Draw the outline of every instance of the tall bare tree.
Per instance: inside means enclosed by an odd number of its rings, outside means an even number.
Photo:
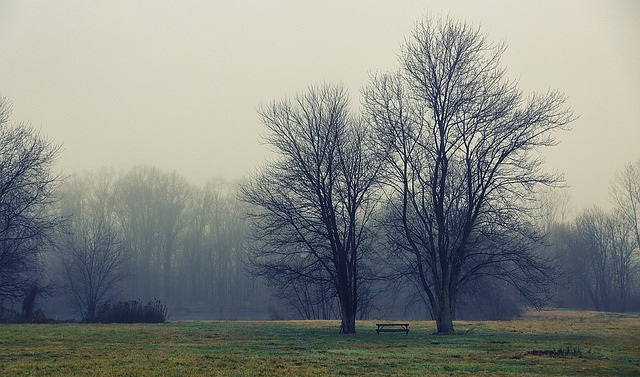
[[[329,85],[313,87],[291,100],[284,100],[263,108],[260,113],[268,132],[265,140],[277,151],[277,158],[241,188],[242,199],[255,206],[256,210],[251,213],[253,236],[256,242],[252,262],[252,272],[282,286],[310,278],[319,283],[331,286],[339,300],[341,319],[341,333],[355,333],[355,320],[359,306],[358,285],[364,283],[360,266],[367,253],[370,221],[375,204],[373,185],[377,175],[376,161],[371,158],[366,127],[350,114],[348,94],[345,89]]]
[[[178,263],[177,280],[178,287],[183,287],[181,298],[201,303],[213,312],[218,311],[219,318],[226,318],[231,315],[237,315],[247,309],[247,303],[257,308],[265,302],[261,300],[261,290],[246,273],[243,262],[246,258],[247,228],[245,213],[246,204],[237,199],[237,184],[220,181],[211,181],[202,188],[194,188],[186,214],[187,221],[183,251]]]
[[[439,21],[427,19],[418,23],[401,50],[399,72],[374,75],[364,92],[366,111],[386,160],[390,204],[386,223],[390,240],[401,260],[407,261],[405,274],[415,280],[427,297],[440,334],[452,332],[456,300],[463,286],[482,276],[490,275],[509,282],[534,304],[546,289],[549,272],[546,262],[533,252],[540,238],[530,225],[528,200],[532,198],[537,184],[552,184],[560,178],[541,172],[542,161],[534,154],[538,148],[555,145],[552,132],[565,127],[572,119],[572,112],[564,107],[565,98],[559,93],[535,94],[524,99],[514,82],[506,79],[505,70],[500,67],[500,58],[506,47],[490,43],[480,29],[449,19]]]
[[[130,296],[148,298],[160,297],[165,303],[171,303],[173,299],[175,282],[174,283],[175,262],[180,251],[181,238],[186,222],[184,216],[191,193],[191,188],[183,177],[175,173],[166,173],[157,168],[148,166],[136,166],[115,183],[116,210],[130,259],[130,265],[136,273],[131,275]]]
[[[52,169],[60,149],[27,123],[9,123],[12,106],[7,98],[0,96],[0,298],[16,299],[25,295],[39,275],[39,256],[52,231],[59,222],[49,209],[56,199],[54,192],[59,178]]]

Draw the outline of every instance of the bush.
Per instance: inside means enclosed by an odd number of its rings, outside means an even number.
[[[32,310],[27,314],[25,314],[11,308],[7,308],[0,306],[0,323],[6,324],[11,323],[11,324],[26,323],[34,323],[38,324],[47,323],[54,323],[54,321],[46,316],[43,310],[39,309]]]
[[[104,323],[164,323],[166,320],[166,315],[167,311],[165,306],[159,300],[150,301],[144,306],[137,300],[130,300],[114,303],[108,302],[104,304],[97,310],[95,322]]]

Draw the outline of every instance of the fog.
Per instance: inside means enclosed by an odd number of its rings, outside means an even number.
[[[302,1],[176,1],[166,2],[142,1],[88,2],[87,1],[0,1],[0,93],[10,98],[14,105],[13,120],[27,120],[64,147],[57,166],[66,174],[108,166],[123,170],[142,164],[177,172],[198,185],[216,177],[239,179],[261,165],[269,155],[266,147],[260,143],[261,126],[255,111],[259,105],[303,90],[310,84],[339,81],[351,90],[353,103],[359,104],[359,91],[373,71],[395,69],[398,48],[416,21],[423,15],[449,15],[481,26],[494,42],[503,41],[509,46],[502,63],[524,92],[561,89],[580,118],[572,123],[573,131],[559,135],[560,145],[545,153],[548,169],[564,173],[575,206],[609,205],[609,182],[623,164],[640,159],[640,69],[640,3],[633,1],[538,1],[534,2],[474,1],[377,1]]]

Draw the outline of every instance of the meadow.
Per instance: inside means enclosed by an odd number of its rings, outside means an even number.
[[[433,335],[434,323],[429,321],[410,322],[410,333],[375,333],[375,321],[358,321],[356,335],[340,335],[338,321],[207,321],[136,325],[108,324],[42,324],[0,325],[0,376],[30,375],[57,376],[81,375],[94,376],[311,376],[325,375],[372,376],[462,376],[579,376],[583,375],[640,376],[640,314],[620,314],[553,310],[528,313],[523,319],[507,322],[455,322],[458,335]]]

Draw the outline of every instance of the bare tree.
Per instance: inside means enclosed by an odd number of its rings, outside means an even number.
[[[231,213],[231,208],[236,196],[235,192],[229,193],[227,187],[218,182],[211,182],[201,189],[194,189],[190,205],[187,209],[188,224],[184,240],[184,254],[178,265],[179,282],[184,288],[184,293],[180,298],[194,302],[202,301],[211,306],[227,305],[222,297],[231,291],[236,286],[227,283],[227,277],[234,275],[233,271],[229,271],[229,263],[224,263],[233,257],[227,255],[232,254],[225,246],[228,232],[235,232],[237,237],[245,235],[230,225],[234,217]]]
[[[377,175],[376,161],[371,158],[365,126],[350,114],[347,91],[339,87],[325,85],[318,88],[314,87],[290,100],[283,100],[261,110],[262,121],[269,131],[265,141],[275,148],[279,156],[241,188],[242,200],[255,206],[256,210],[250,214],[255,245],[251,271],[281,285],[304,279],[313,278],[318,284],[332,286],[339,300],[341,319],[341,333],[355,333],[355,320],[359,306],[358,285],[365,283],[360,268],[362,259],[367,255],[369,225],[375,202],[372,186]]]
[[[49,209],[56,200],[54,192],[59,178],[51,170],[59,151],[59,147],[41,135],[33,128],[26,123],[8,123],[12,107],[7,97],[0,97],[0,298],[18,299],[27,294],[39,276],[39,256],[52,231],[59,222]]]
[[[243,262],[247,259],[247,243],[248,227],[245,214],[246,204],[238,200],[238,184],[220,181],[211,181],[202,189],[194,189],[186,213],[187,222],[182,254],[177,263],[177,284],[183,293],[180,297],[205,308],[220,318],[240,315],[243,311],[252,310],[253,315],[262,304],[265,310],[268,297],[264,284],[247,276]]]
[[[537,198],[538,203],[537,210],[537,218],[538,228],[546,234],[549,234],[560,224],[566,223],[567,221],[570,210],[570,197],[568,193],[564,188],[550,187],[546,187],[538,193]]]
[[[83,319],[87,321],[94,321],[98,306],[117,292],[118,284],[124,280],[125,276],[123,265],[124,259],[123,255],[124,249],[112,225],[101,219],[90,219],[89,222],[78,226],[73,232],[68,234],[64,243],[63,266],[67,284],[73,297],[81,312]]]
[[[91,321],[95,319],[98,306],[118,292],[119,286],[126,278],[124,245],[119,235],[114,208],[113,186],[115,179],[113,172],[103,171],[97,174],[87,174],[83,177],[75,176],[66,184],[62,204],[62,210],[67,221],[57,244],[58,251],[68,292],[78,307],[84,320]]]
[[[636,247],[640,250],[640,159],[634,163],[628,163],[621,172],[618,172],[611,186],[611,191],[614,199],[620,212],[631,228],[634,234],[636,243]]]
[[[585,295],[594,309],[606,311],[622,311],[626,310],[631,291],[637,281],[638,275],[637,261],[634,257],[634,234],[629,224],[619,212],[615,214],[608,214],[598,208],[593,208],[583,212],[576,220],[575,233],[575,239],[569,251],[570,259],[569,269],[573,285]]]
[[[172,304],[175,284],[174,278],[176,268],[174,264],[178,256],[182,236],[186,225],[185,212],[191,193],[191,188],[183,177],[175,173],[166,173],[155,167],[139,166],[134,168],[117,181],[114,189],[117,207],[116,212],[129,253],[131,267],[136,273],[131,275],[130,295],[150,299],[158,296],[166,303]]]
[[[534,252],[541,237],[532,229],[528,200],[532,199],[537,184],[551,185],[560,178],[541,172],[542,161],[533,153],[539,148],[556,144],[551,134],[572,120],[572,111],[563,108],[564,97],[556,92],[532,95],[525,100],[512,81],[508,81],[499,63],[505,46],[490,44],[480,30],[469,25],[451,20],[435,21],[427,19],[418,24],[401,51],[399,72],[375,75],[364,92],[366,110],[387,164],[389,198],[391,202],[386,224],[390,241],[400,260],[406,261],[405,274],[415,280],[427,296],[439,333],[452,333],[456,300],[463,287],[486,275],[497,277],[515,286],[521,294],[535,304],[548,287],[549,265]]]

